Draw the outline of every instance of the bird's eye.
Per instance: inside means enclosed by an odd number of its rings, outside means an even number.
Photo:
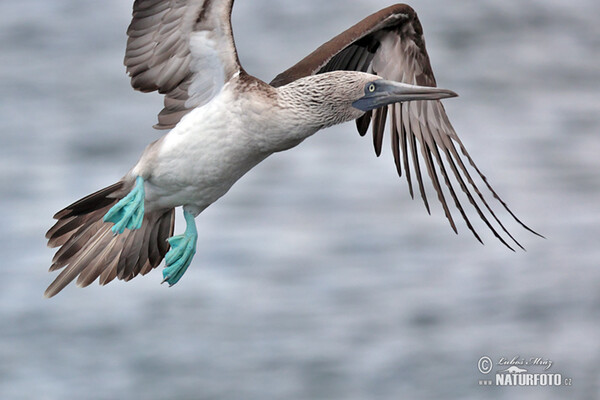
[[[368,92],[372,93],[375,92],[376,88],[375,84],[371,83],[372,84],[369,84],[367,88]]]

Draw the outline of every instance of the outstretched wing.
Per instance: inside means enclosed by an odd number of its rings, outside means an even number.
[[[498,231],[502,230],[516,245],[522,248],[495,214],[467,169],[465,160],[471,165],[493,195],[519,224],[533,233],[537,234],[519,220],[492,188],[485,177],[475,164],[454,130],[440,101],[414,101],[394,104],[367,113],[356,121],[359,134],[364,135],[372,124],[375,153],[380,156],[387,117],[391,123],[392,149],[397,170],[400,176],[403,169],[413,198],[413,173],[416,178],[421,196],[428,211],[429,205],[423,182],[420,164],[423,162],[447,218],[456,233],[456,226],[446,200],[441,179],[467,226],[479,241],[481,240],[466,214],[449,176],[453,174],[456,182],[483,221],[500,241],[512,250],[512,248]],[[385,79],[424,86],[436,87],[436,82],[426,50],[422,27],[414,10],[407,5],[399,4],[384,9],[368,17],[323,45],[291,68],[280,74],[270,83],[274,86],[281,86],[305,76],[336,70],[353,70],[376,74]],[[489,220],[495,220],[496,226]]]
[[[184,115],[191,110],[208,102],[234,74],[241,70],[232,35],[231,24],[231,11],[234,0],[135,0],[133,8],[133,18],[127,32],[128,40],[124,62],[131,77],[131,83],[134,88],[143,92],[157,91],[165,95],[164,108],[158,116],[157,129],[166,129],[174,127]]]

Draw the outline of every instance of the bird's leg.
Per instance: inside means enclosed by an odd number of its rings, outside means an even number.
[[[163,271],[164,282],[172,286],[178,282],[186,271],[191,262],[196,251],[196,244],[198,236],[195,223],[194,215],[184,209],[184,216],[187,224],[184,234],[175,236],[168,239],[171,248],[165,257],[166,266]]]
[[[116,235],[122,233],[126,228],[132,230],[141,228],[144,216],[144,200],[145,196],[144,185],[144,181],[142,177],[138,176],[134,187],[129,194],[122,199],[107,212],[103,219],[106,222],[111,222],[115,224],[112,228],[112,232]]]

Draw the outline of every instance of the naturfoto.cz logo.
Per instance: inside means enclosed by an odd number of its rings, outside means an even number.
[[[552,360],[539,357],[523,358],[518,356],[510,358],[500,357],[496,363],[490,356],[484,356],[479,359],[477,364],[479,372],[485,375],[489,375],[485,379],[479,379],[479,385],[484,386],[572,386],[572,378],[565,378],[559,373],[552,373],[548,371],[554,364]],[[495,369],[496,368],[495,376],[489,376]]]

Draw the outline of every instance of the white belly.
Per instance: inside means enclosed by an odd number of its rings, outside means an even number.
[[[260,91],[235,91],[234,86],[228,83],[209,103],[190,112],[170,132],[154,145],[149,146],[131,174],[143,176],[146,182],[146,204],[148,209],[184,206],[189,211],[196,215],[226,193],[237,180],[272,153],[289,149],[317,131],[318,127],[305,124],[305,119],[298,117],[295,109],[281,106],[277,99],[261,97]]]
[[[146,201],[150,208],[158,207],[165,208],[184,206],[196,215],[226,193],[238,179],[270,154],[260,147],[260,139],[252,132],[253,128],[236,116],[236,102],[228,101],[228,92],[222,93],[205,106],[192,111],[182,119],[178,125],[163,138],[162,142],[157,143],[156,150],[149,149],[147,160],[144,156],[133,172],[145,170],[150,172],[146,182]]]

